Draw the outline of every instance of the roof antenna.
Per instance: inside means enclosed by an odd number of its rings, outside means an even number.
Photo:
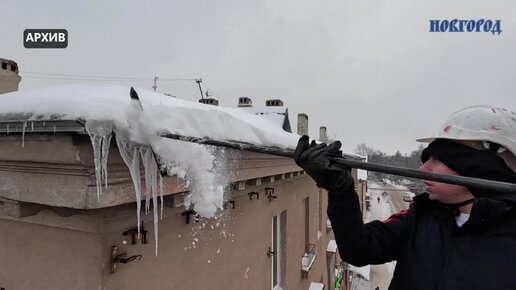
[[[203,94],[201,86],[202,78],[198,79],[195,79],[195,81],[197,82],[200,92],[202,101],[203,100],[204,100]]]
[[[156,92],[157,86],[156,81],[160,78],[156,76],[154,78],[154,85],[151,87],[155,90],[153,91]]]

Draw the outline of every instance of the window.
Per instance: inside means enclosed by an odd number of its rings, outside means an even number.
[[[273,253],[272,258],[272,290],[282,290],[281,286],[285,280],[286,265],[285,261],[286,259],[284,247],[285,247],[285,240],[286,232],[285,234],[286,224],[286,211],[284,211],[279,214],[274,216],[272,220],[272,246],[271,248]]]
[[[7,70],[7,64],[8,63],[2,62],[2,69]]]

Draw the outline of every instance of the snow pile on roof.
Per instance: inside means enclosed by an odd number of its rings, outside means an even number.
[[[137,89],[141,105],[130,99],[130,87],[115,86],[67,85],[26,92],[15,92],[1,95],[0,114],[6,115],[23,113],[27,117],[26,121],[56,119],[67,120],[81,119],[86,121],[85,129],[90,136],[94,150],[97,185],[97,194],[101,194],[103,181],[107,187],[107,156],[112,133],[116,132],[116,140],[121,154],[130,171],[134,186],[137,203],[137,225],[140,226],[140,214],[141,186],[139,163],[143,163],[145,169],[146,213],[149,213],[150,197],[153,205],[156,247],[157,252],[158,191],[162,200],[162,181],[159,175],[154,151],[164,163],[168,172],[196,182],[191,183],[190,194],[186,201],[186,206],[193,205],[195,211],[205,217],[213,217],[218,209],[222,209],[224,178],[215,174],[220,170],[214,170],[215,157],[210,151],[211,147],[160,138],[157,132],[163,132],[196,137],[206,137],[217,140],[231,140],[252,143],[256,145],[295,148],[299,135],[284,132],[280,126],[275,126],[270,122],[258,116],[233,108],[216,107],[174,98],[143,89]]]
[[[279,127],[271,125],[271,122],[251,113],[235,108],[228,108],[207,105],[175,98],[143,89],[136,89],[142,103],[144,112],[141,116],[144,128],[195,137],[209,137],[220,140],[232,140],[252,143],[256,145],[271,146],[277,146],[285,148],[295,148],[298,139],[298,135],[285,132]],[[61,119],[76,119],[113,121],[115,126],[119,128],[128,128],[134,111],[129,94],[130,87],[118,86],[66,85],[25,92],[15,92],[1,95],[0,113],[32,113],[31,119],[43,119],[57,116]],[[132,131],[131,136],[134,141],[140,141],[140,133]]]
[[[256,107],[239,107],[238,109],[245,112],[261,116],[276,126],[282,128],[284,124],[286,116],[287,109],[283,107],[270,106],[268,107]]]

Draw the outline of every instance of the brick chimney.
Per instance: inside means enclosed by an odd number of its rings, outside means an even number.
[[[252,107],[252,100],[250,98],[246,97],[240,97],[238,100],[238,107]]]
[[[324,142],[328,142],[327,132],[327,128],[325,126],[321,126],[319,132],[319,141]]]
[[[303,113],[299,113],[301,114],[298,114],[297,127],[297,133],[300,135],[308,135],[308,115]]]
[[[211,98],[205,98],[203,99],[199,99],[199,102],[204,104],[217,106],[219,105],[219,101],[217,99]]]
[[[279,99],[269,99],[271,100],[266,100],[266,106],[269,107],[282,107],[283,105],[283,101]]]

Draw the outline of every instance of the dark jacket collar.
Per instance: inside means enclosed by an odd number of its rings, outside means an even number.
[[[516,217],[516,202],[513,197],[511,198],[501,198],[494,199],[493,198],[482,198],[477,198],[473,204],[470,219],[468,222],[471,226],[484,225],[489,225],[503,221],[505,219]],[[414,205],[426,212],[430,211],[441,217],[446,219],[453,218],[457,215],[457,209],[451,206],[430,200],[428,193],[423,193],[414,197]]]

